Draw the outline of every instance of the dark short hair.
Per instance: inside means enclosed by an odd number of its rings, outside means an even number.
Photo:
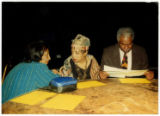
[[[33,62],[31,61],[39,62],[41,59],[44,53],[44,51],[45,51],[50,48],[48,46],[45,42],[41,40],[39,41],[33,42],[27,45],[25,52],[25,56],[24,61],[27,62]]]

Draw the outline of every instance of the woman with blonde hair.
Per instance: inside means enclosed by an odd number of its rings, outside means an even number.
[[[60,68],[59,73],[63,76],[68,76],[76,78],[78,81],[88,79],[99,79],[99,72],[100,68],[98,64],[98,63],[93,55],[88,54],[89,49],[90,45],[90,41],[89,38],[81,34],[77,34],[77,36],[72,40],[71,49],[71,56],[70,56],[64,61],[64,65]]]

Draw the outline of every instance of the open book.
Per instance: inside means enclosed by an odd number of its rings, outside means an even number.
[[[140,76],[145,75],[143,74],[149,70],[145,69],[147,70],[129,70],[123,69],[112,67],[105,65],[104,66],[104,71],[106,71],[109,75],[109,77],[119,77],[123,78],[127,77]]]

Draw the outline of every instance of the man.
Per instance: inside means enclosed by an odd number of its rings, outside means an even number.
[[[134,33],[132,29],[127,27],[123,28],[120,28],[117,33],[117,38],[118,44],[110,46],[104,49],[101,61],[101,68],[103,71],[104,65],[106,65],[118,68],[123,68],[129,70],[133,69],[134,70],[138,70],[147,69],[148,67],[148,58],[145,49],[137,45],[133,44],[134,37]],[[148,71],[143,75],[145,75],[148,80],[149,78],[149,80],[154,78],[154,74],[152,71]],[[109,76],[106,72],[101,71],[100,73],[100,77],[103,79],[104,79]]]

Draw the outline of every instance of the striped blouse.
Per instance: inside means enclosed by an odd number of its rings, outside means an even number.
[[[2,85],[2,104],[11,99],[17,96],[19,96],[23,94],[39,88],[41,88],[49,85],[49,83],[51,80],[52,79],[59,76],[59,75],[54,74],[51,70],[49,70],[48,66],[45,64],[36,62],[26,63],[22,62],[14,67],[8,74],[5,79]]]

